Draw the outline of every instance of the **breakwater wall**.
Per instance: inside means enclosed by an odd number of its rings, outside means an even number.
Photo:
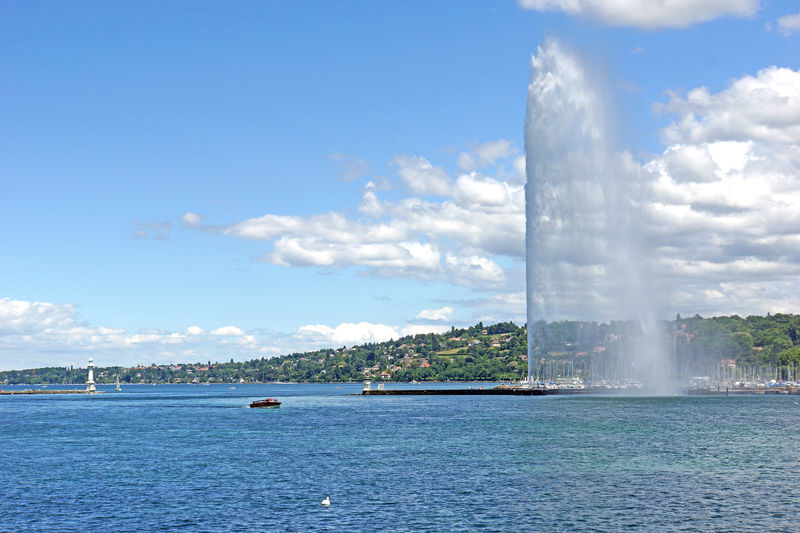
[[[565,388],[561,389],[533,388],[501,386],[486,389],[480,388],[450,389],[402,389],[364,390],[359,394],[363,396],[409,396],[432,395],[495,395],[528,396],[571,395],[580,394],[610,394],[619,393],[619,390],[595,388],[573,389]]]
[[[88,391],[84,389],[68,390],[51,390],[30,389],[26,390],[15,390],[11,391],[7,390],[0,390],[0,395],[42,395],[65,394],[103,394],[105,391]]]
[[[537,396],[566,395],[602,395],[609,396],[648,395],[647,390],[611,388],[598,388],[594,387],[584,388],[533,388],[500,386],[492,388],[438,389],[404,389],[366,390],[354,395],[371,396],[412,396],[435,395],[469,395],[473,396],[484,395]],[[683,393],[695,396],[757,395],[800,394],[797,388],[781,387],[772,388],[753,388],[723,389],[700,388],[684,389]]]

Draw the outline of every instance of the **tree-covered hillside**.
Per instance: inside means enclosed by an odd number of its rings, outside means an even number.
[[[341,382],[369,379],[377,381],[493,381],[521,379],[527,372],[526,328],[508,322],[485,326],[480,323],[465,329],[455,329],[443,334],[422,334],[384,342],[247,360],[247,354],[234,354],[229,362],[139,366],[128,368],[99,366],[94,372],[97,383],[114,383],[118,374],[121,383]],[[685,375],[710,371],[721,366],[756,369],[787,376],[800,367],[800,315],[777,314],[765,316],[703,318],[699,316],[664,322],[657,336],[670,357],[673,368]],[[607,324],[592,322],[565,321],[546,324],[541,322],[533,325],[536,341],[534,373],[544,379],[568,375],[580,377],[584,380],[631,377],[637,355],[647,338],[634,322],[614,322]],[[0,372],[0,384],[47,384],[84,383],[88,377],[86,368],[49,367],[45,368]]]

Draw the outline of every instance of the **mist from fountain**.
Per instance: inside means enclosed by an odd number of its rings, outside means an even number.
[[[611,108],[606,97],[604,76],[588,68],[586,62],[555,39],[549,39],[532,58],[532,72],[528,92],[525,131],[527,184],[526,189],[526,261],[528,348],[528,379],[533,380],[535,362],[544,355],[538,351],[543,342],[533,325],[540,321],[576,320],[595,321],[630,320],[637,322],[640,334],[624,348],[626,376],[640,380],[651,393],[671,393],[670,366],[663,333],[654,312],[656,299],[644,252],[643,207],[645,177],[641,168],[628,153],[614,151],[608,113]]]

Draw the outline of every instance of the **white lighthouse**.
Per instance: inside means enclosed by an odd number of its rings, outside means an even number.
[[[93,377],[93,373],[94,365],[93,358],[90,357],[87,365],[88,369],[88,373],[87,388],[87,392],[92,393],[96,392],[95,383]]]

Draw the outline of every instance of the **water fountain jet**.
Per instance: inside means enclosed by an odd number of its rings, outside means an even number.
[[[538,351],[544,343],[538,323],[562,320],[633,320],[639,327],[638,346],[626,346],[623,351],[637,355],[624,363],[651,391],[663,393],[669,367],[659,323],[654,314],[654,296],[649,289],[643,242],[643,170],[629,155],[612,149],[607,118],[608,105],[603,98],[603,84],[576,54],[569,51],[557,40],[549,39],[532,58],[532,73],[528,92],[525,131],[526,159],[526,250],[528,383],[534,379],[534,364],[543,354]]]

